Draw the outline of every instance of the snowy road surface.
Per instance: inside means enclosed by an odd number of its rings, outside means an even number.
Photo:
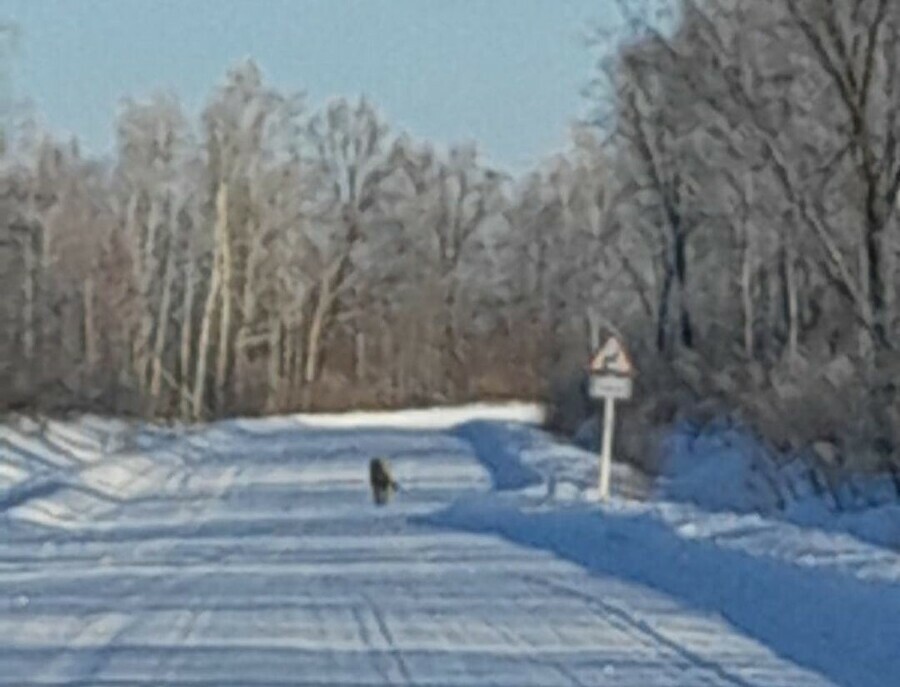
[[[140,441],[99,459],[101,424],[85,433],[59,431],[55,449],[31,445],[24,434],[8,434],[0,450],[31,457],[53,475],[55,455],[67,478],[36,480],[7,496],[0,525],[0,685],[184,685],[216,687],[270,685],[586,686],[649,687],[673,686],[796,687],[834,683],[783,658],[718,617],[631,581],[589,572],[546,551],[516,545],[496,536],[430,527],[421,518],[440,511],[468,492],[491,490],[491,480],[469,443],[454,433],[431,429],[311,428],[287,420],[225,423],[183,435]],[[370,506],[365,477],[369,457],[389,455],[405,491],[386,509]]]

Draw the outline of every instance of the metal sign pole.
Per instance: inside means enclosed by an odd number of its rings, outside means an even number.
[[[632,398],[633,390],[634,368],[621,342],[612,336],[593,357],[588,369],[590,375],[588,393],[591,398],[598,401],[602,399],[604,403],[602,437],[598,482],[598,495],[600,500],[607,500],[610,494],[611,466],[615,416],[614,404],[617,399],[626,400]]]
[[[604,398],[604,414],[602,438],[602,449],[600,458],[599,481],[599,496],[601,500],[607,500],[609,496],[610,477],[614,424],[614,399],[608,396]]]

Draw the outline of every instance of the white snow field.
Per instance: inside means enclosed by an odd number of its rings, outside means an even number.
[[[316,418],[300,416],[222,422],[193,428],[154,429],[93,417],[41,426],[23,420],[0,426],[0,685],[176,685],[214,687],[275,685],[566,686],[889,687],[900,684],[900,556],[841,534],[814,531],[749,515],[707,514],[684,505],[629,500],[623,496],[638,490],[634,476],[621,468],[614,474],[625,490],[604,508],[591,503],[594,456],[559,444],[527,424],[540,416],[528,405],[414,413]],[[403,490],[387,508],[371,506],[366,480],[368,460],[378,454],[390,458]]]

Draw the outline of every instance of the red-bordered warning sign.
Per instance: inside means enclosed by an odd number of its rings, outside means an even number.
[[[591,361],[589,369],[592,375],[605,374],[633,377],[636,371],[630,358],[621,342],[613,336],[600,348]]]

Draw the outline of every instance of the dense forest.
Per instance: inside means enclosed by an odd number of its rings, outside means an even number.
[[[889,0],[683,0],[668,16],[650,21],[652,4],[621,3],[628,29],[593,33],[594,74],[585,74],[591,115],[573,127],[569,147],[517,178],[485,164],[474,143],[440,147],[392,127],[375,104],[351,97],[318,103],[274,87],[252,60],[231,67],[196,119],[171,95],[124,101],[118,114],[116,155],[92,160],[72,141],[58,141],[25,118],[6,128],[0,160],[0,406],[7,409],[90,410],[194,421],[229,415],[513,398],[546,398],[558,428],[573,432],[589,412],[582,381],[589,350],[612,332],[627,341],[639,370],[636,399],[624,412],[623,451],[634,459],[647,456],[648,428],[686,419],[733,415],[782,447],[812,446],[811,458],[832,469],[896,470],[900,463],[898,204],[900,169],[900,4]]]

